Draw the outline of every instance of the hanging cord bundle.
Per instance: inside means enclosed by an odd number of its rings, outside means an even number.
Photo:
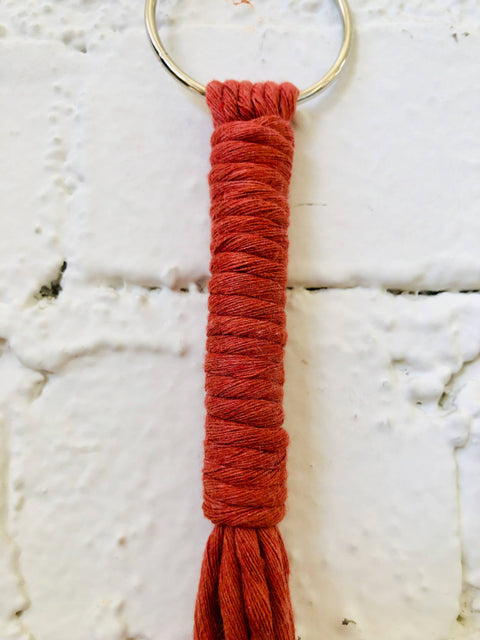
[[[206,430],[204,471],[204,514],[216,525],[207,543],[201,574],[195,614],[195,640],[292,640],[295,634],[288,586],[288,560],[277,525],[285,514],[287,433],[283,430],[283,351],[286,340],[285,319],[289,211],[288,196],[294,146],[291,124],[299,91],[290,83],[213,82],[207,85],[207,102],[212,113],[215,129],[211,139],[211,170],[209,176],[211,203],[211,278],[209,284],[209,314],[207,330],[206,381]]]
[[[335,0],[342,19],[344,35],[342,45],[333,66],[318,82],[299,92],[291,83],[210,82],[206,87],[181,70],[167,54],[158,33],[155,17],[156,0],[146,0],[145,17],[147,31],[156,53],[169,72],[184,85],[206,97],[215,126],[211,139],[211,170],[209,176],[211,203],[211,252],[206,361],[206,433],[204,447],[204,514],[215,524],[204,553],[195,611],[194,640],[294,640],[295,632],[288,583],[289,566],[286,552],[277,526],[285,514],[287,434],[283,428],[283,353],[286,340],[285,319],[289,214],[288,195],[294,146],[291,123],[297,104],[323,91],[338,76],[350,52],[352,35],[351,18],[346,0]]]

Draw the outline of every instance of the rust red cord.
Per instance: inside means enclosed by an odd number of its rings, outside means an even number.
[[[294,625],[288,585],[288,560],[277,525],[285,514],[287,434],[283,428],[283,352],[286,339],[285,316],[289,214],[288,195],[295,139],[291,126],[299,91],[290,83],[213,82],[207,86],[207,100],[214,122],[209,180],[211,200],[211,277],[209,285],[209,311],[205,368],[207,413],[203,478],[204,486],[204,513],[214,524],[204,555],[195,613],[194,640],[294,640]]]

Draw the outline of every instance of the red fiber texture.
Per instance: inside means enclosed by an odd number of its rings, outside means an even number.
[[[214,524],[204,555],[195,612],[194,640],[294,640],[294,625],[288,585],[288,559],[277,525],[285,514],[287,434],[283,428],[283,353],[286,340],[285,317],[289,214],[288,195],[295,139],[291,126],[299,91],[291,84],[237,82],[231,80],[224,83],[213,81],[207,87],[207,102],[212,114],[215,128],[211,140],[211,170],[209,176],[211,203],[211,278],[209,284],[209,314],[207,331],[206,380],[206,430],[203,478],[204,488],[204,513]]]

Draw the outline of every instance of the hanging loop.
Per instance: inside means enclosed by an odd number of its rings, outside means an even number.
[[[352,20],[347,0],[335,0],[338,9],[342,20],[343,30],[343,41],[336,59],[327,73],[318,81],[305,89],[301,90],[297,102],[302,102],[311,98],[327,88],[338,75],[346,62],[351,48],[352,36]],[[176,65],[165,49],[159,36],[155,16],[157,0],[146,0],[145,7],[145,21],[147,32],[153,47],[159,58],[169,72],[183,84],[201,95],[206,95],[206,86],[195,80]]]

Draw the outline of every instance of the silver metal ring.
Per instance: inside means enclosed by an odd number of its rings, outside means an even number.
[[[346,0],[335,0],[338,9],[342,20],[343,28],[343,41],[336,59],[330,69],[319,81],[299,92],[298,102],[302,102],[311,98],[327,88],[338,75],[346,62],[351,48],[352,36],[352,21],[350,11]],[[157,0],[146,0],[145,7],[145,25],[152,45],[159,58],[169,72],[183,84],[201,95],[206,95],[206,87],[192,78],[175,64],[166,51],[159,36],[155,16]]]

